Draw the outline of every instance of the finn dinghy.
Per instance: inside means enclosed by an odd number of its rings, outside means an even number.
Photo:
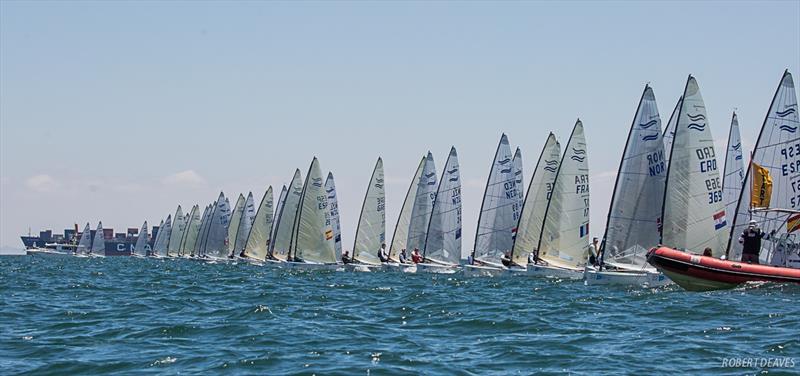
[[[653,250],[648,254],[649,262],[660,269],[684,289],[698,291],[731,288],[748,281],[764,281],[800,283],[800,242],[797,237],[800,232],[800,200],[796,191],[800,184],[800,154],[798,150],[800,124],[797,99],[792,77],[787,70],[781,79],[766,116],[756,143],[733,218],[733,226],[727,241],[727,260],[719,260],[717,251],[712,258],[688,252],[697,252],[699,247],[686,247],[689,251],[685,252],[674,246],[664,247]],[[751,220],[755,220],[765,234],[761,244],[761,261],[767,265],[748,264],[740,261],[742,249],[738,239]]]
[[[268,260],[282,263],[289,260],[290,256],[289,250],[293,235],[295,231],[297,212],[303,190],[303,183],[300,170],[296,169],[295,173],[286,192],[285,197],[280,201],[278,207],[277,218],[274,222],[274,232],[273,237],[274,241],[270,245],[270,251],[268,254]]]
[[[536,262],[527,264],[527,272],[529,276],[573,279],[582,279],[588,255],[589,238],[589,191],[588,158],[583,126],[580,120],[577,120],[557,170],[552,194],[547,206],[537,251]]]
[[[325,183],[325,188],[328,199],[328,206],[330,214],[331,225],[334,231],[334,235],[336,254],[336,258],[337,260],[341,259],[342,253],[342,245],[340,221],[338,206],[338,200],[333,173],[329,171]]]
[[[257,210],[251,227],[244,246],[243,257],[248,261],[256,263],[261,263],[265,262],[267,257],[271,236],[273,224],[273,191],[272,186],[269,186],[263,197]]]
[[[90,225],[88,221],[81,234],[76,250],[75,255],[79,257],[87,257],[91,249],[91,241],[92,243]]]
[[[391,244],[389,250],[389,262],[383,264],[385,269],[392,271],[401,271],[416,272],[416,267],[411,260],[411,251],[407,246],[408,238],[412,215],[417,197],[427,158],[423,156],[420,161],[408,189],[395,227]],[[433,178],[435,180],[435,173]]]
[[[452,274],[458,271],[461,256],[462,240],[462,227],[461,216],[462,212],[460,168],[455,147],[451,147],[444,169],[439,186],[436,193],[423,250],[423,262],[417,265],[417,272],[422,272]]]
[[[294,229],[291,236],[288,256],[290,260],[285,263],[286,267],[298,269],[313,270],[335,270],[342,267],[336,261],[334,233],[330,223],[330,215],[322,172],[318,159],[314,157],[310,166],[298,205],[295,220]]]
[[[501,258],[510,254],[512,248],[517,225],[520,191],[517,185],[519,167],[515,167],[514,159],[507,136],[503,133],[497,147],[486,184],[477,226],[475,241],[469,264],[464,266],[464,274],[468,276],[496,276],[503,275],[507,267],[502,264]]]
[[[105,257],[105,240],[102,222],[99,222],[96,230],[94,236],[91,247],[90,256],[93,257]]]
[[[385,245],[385,196],[383,163],[381,158],[378,158],[370,179],[364,199],[357,227],[351,263],[347,264],[347,269],[355,271],[373,271],[380,270],[382,262],[378,255],[382,245]]]
[[[147,255],[150,250],[148,243],[148,228],[147,221],[144,221],[141,230],[138,235],[132,254],[132,256],[142,258],[147,257]]]
[[[660,119],[654,94],[650,86],[646,85],[630,128],[616,178],[604,236],[601,245],[601,259],[598,266],[587,265],[585,271],[585,280],[587,285],[644,285],[652,287],[666,284],[670,282],[665,276],[647,264],[646,254],[649,249],[657,245],[660,239],[661,216],[665,184],[666,166]]]

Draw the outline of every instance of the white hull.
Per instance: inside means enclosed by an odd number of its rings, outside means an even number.
[[[417,265],[416,272],[419,273],[449,274],[454,274],[459,271],[459,267],[455,265],[443,265],[427,263],[418,263]]]
[[[382,265],[361,264],[355,263],[348,264],[344,264],[344,270],[352,272],[373,272],[382,271],[383,269]]]
[[[74,254],[70,251],[60,251],[51,249],[41,248],[35,248],[31,249],[27,249],[26,252],[29,255],[37,254],[44,255],[70,255]]]
[[[300,262],[282,262],[281,265],[283,268],[290,269],[298,270],[319,271],[331,271],[342,270],[343,266],[339,264],[324,264],[320,263]]]
[[[414,273],[418,270],[416,264],[411,264],[389,263],[384,263],[382,266],[384,270],[393,272]]]
[[[489,266],[469,265],[465,265],[463,269],[463,274],[468,277],[499,277],[507,274],[507,269],[498,267]]]
[[[582,270],[562,268],[561,267],[549,266],[533,264],[529,264],[527,268],[527,276],[541,278],[541,277],[548,278],[579,280],[583,279],[584,275]]]
[[[665,286],[673,282],[662,273],[658,272],[640,271],[599,271],[592,267],[587,267],[585,271],[585,285],[614,285],[633,286],[654,287]]]

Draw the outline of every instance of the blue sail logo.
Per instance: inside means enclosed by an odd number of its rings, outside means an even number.
[[[786,110],[782,111],[776,111],[776,115],[780,117],[785,117],[796,112],[795,108],[796,104],[794,105],[786,106],[788,107]]]
[[[779,125],[779,129],[792,133],[794,133],[797,131],[798,127],[792,127],[787,124],[785,124],[780,126]]]
[[[642,139],[644,141],[650,141],[657,140],[660,134],[659,133],[655,133],[655,134],[643,136]]]
[[[657,123],[657,120],[654,119],[646,123],[639,124],[639,126],[643,129],[647,129],[651,127]]]

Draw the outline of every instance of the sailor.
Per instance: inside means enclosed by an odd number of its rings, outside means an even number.
[[[713,257],[712,249],[709,247],[707,247],[704,249],[703,256],[708,257]]]
[[[528,264],[535,264],[536,262],[536,252],[534,251],[535,252],[530,252],[528,256],[528,261],[527,259]]]
[[[739,243],[743,245],[742,256],[741,261],[754,264],[759,264],[759,254],[761,250],[761,240],[767,238],[767,236],[758,226],[757,221],[751,220],[746,228],[739,237]]]
[[[588,259],[590,265],[596,266],[600,263],[600,258],[599,251],[600,253],[599,239],[596,237],[594,237],[591,244],[587,247]]]
[[[407,257],[406,250],[407,249],[403,248],[400,253],[399,256],[399,260],[401,264],[404,264],[408,262]]]
[[[341,258],[342,263],[344,264],[348,264],[352,261],[349,256],[349,252],[346,250],[345,250],[342,255]]]
[[[510,252],[506,251],[501,258],[501,260],[502,264],[506,267],[510,267],[511,265],[511,263]]]
[[[416,264],[423,262],[423,258],[421,254],[419,252],[418,248],[415,248],[412,254],[412,262]]]
[[[387,262],[388,262],[388,255],[386,251],[386,244],[384,243],[380,245],[382,246],[381,247],[378,252],[378,257],[379,259],[382,263]]]

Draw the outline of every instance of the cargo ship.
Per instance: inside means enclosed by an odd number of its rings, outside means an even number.
[[[57,249],[62,250],[73,249],[82,235],[76,223],[74,228],[64,229],[62,234],[56,233],[49,229],[45,230],[39,232],[39,236],[34,236],[30,233],[20,237],[26,250],[49,249]],[[138,237],[139,228],[128,228],[125,233],[115,233],[113,228],[103,228],[103,235],[105,242],[105,256],[130,256],[133,250]],[[152,247],[159,230],[159,226],[154,226],[148,239],[148,244]],[[96,230],[91,230],[91,238],[95,238]]]

